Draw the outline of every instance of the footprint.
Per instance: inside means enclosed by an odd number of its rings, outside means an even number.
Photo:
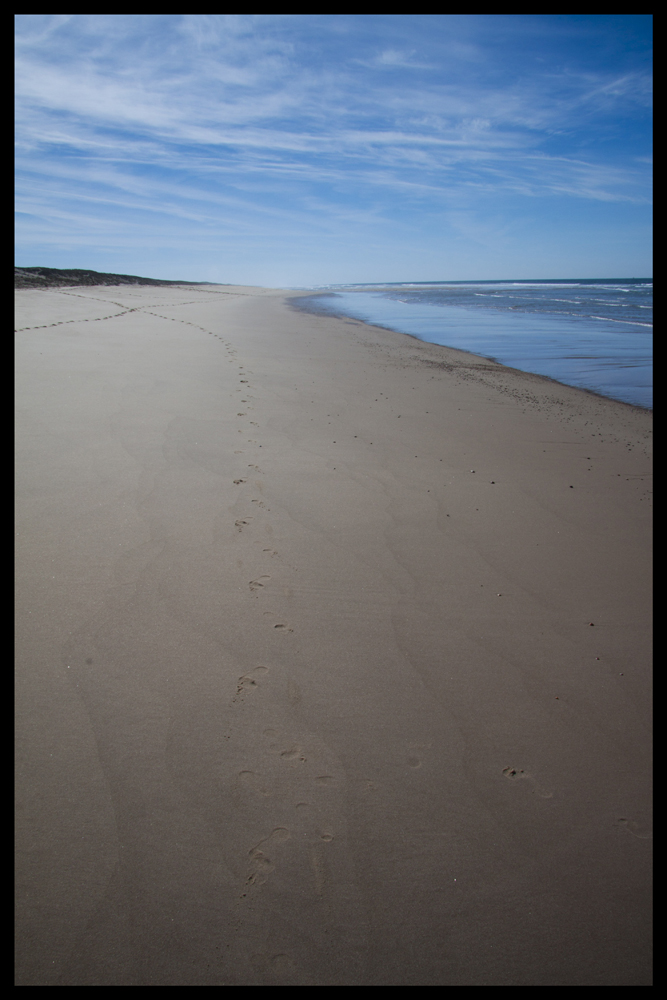
[[[249,587],[251,591],[255,591],[262,588],[267,584],[271,577],[267,575],[263,575],[258,578],[249,582]]]
[[[248,517],[247,519],[239,519],[235,521],[235,525],[241,532],[244,526],[248,526],[250,521],[252,518]]]
[[[269,874],[274,868],[269,858],[260,850],[254,850],[251,854],[250,874],[245,883],[251,885],[257,884],[261,885],[266,882]]]
[[[307,758],[303,754],[302,748],[298,744],[280,752],[279,755],[282,759],[291,760],[298,759],[305,762]]]
[[[652,832],[642,828],[636,822],[623,817],[617,818],[617,823],[620,827],[625,829],[634,836],[639,839],[647,840],[652,838]]]
[[[296,967],[294,962],[287,954],[283,953],[272,955],[256,953],[250,957],[251,965],[258,970],[265,971],[282,976],[293,975]]]
[[[250,863],[250,873],[245,884],[264,884],[275,866],[265,851],[270,850],[278,844],[284,842],[290,838],[290,832],[284,828],[275,828],[269,836],[265,838],[249,851]]]
[[[335,780],[333,776],[329,775],[321,775],[314,778],[316,783],[325,785],[330,784]]]
[[[364,794],[368,794],[374,791],[376,787],[375,783],[368,779],[357,779],[356,783]]]
[[[293,632],[294,630],[286,625],[282,623],[278,623],[273,626],[273,628],[280,631]]]
[[[502,773],[510,780],[526,780],[535,787],[533,788],[541,798],[548,799],[552,797],[554,793],[545,791],[537,782],[532,775],[521,769],[510,767],[505,767]]]
[[[258,686],[258,678],[267,673],[269,668],[259,665],[247,674],[239,677],[237,688],[237,696],[248,690]]]
[[[275,971],[282,974],[286,974],[294,967],[294,963],[288,955],[284,953],[280,953],[271,957],[270,962]]]
[[[248,480],[242,479],[237,479],[232,482],[236,485],[237,485],[245,483]]]
[[[421,752],[424,750],[430,750],[432,745],[429,743],[412,743],[407,745],[406,750],[406,761],[409,766],[416,769],[421,767],[423,762]]]

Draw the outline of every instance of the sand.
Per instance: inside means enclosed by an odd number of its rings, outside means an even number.
[[[291,292],[209,285],[197,288],[95,288],[17,293],[17,985],[649,985],[650,967],[650,413],[452,350],[349,320],[305,314],[290,306]]]

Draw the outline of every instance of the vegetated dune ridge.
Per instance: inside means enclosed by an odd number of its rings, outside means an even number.
[[[146,285],[156,286],[191,285],[200,285],[205,283],[161,280],[121,274],[106,273],[83,269],[59,269],[44,267],[36,267],[22,268],[15,267],[15,289],[88,286]]]

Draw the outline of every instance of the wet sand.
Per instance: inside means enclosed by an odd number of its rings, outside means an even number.
[[[17,985],[650,985],[650,651],[651,414],[391,331],[292,309],[288,292],[209,286],[193,288],[95,288],[17,293]]]

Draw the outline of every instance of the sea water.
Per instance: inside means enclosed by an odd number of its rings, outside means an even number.
[[[425,341],[457,348],[530,372],[644,408],[652,408],[652,281],[647,279],[608,279],[600,280],[571,280],[396,283],[381,285],[331,285],[297,301],[301,308],[351,317],[411,335]]]

